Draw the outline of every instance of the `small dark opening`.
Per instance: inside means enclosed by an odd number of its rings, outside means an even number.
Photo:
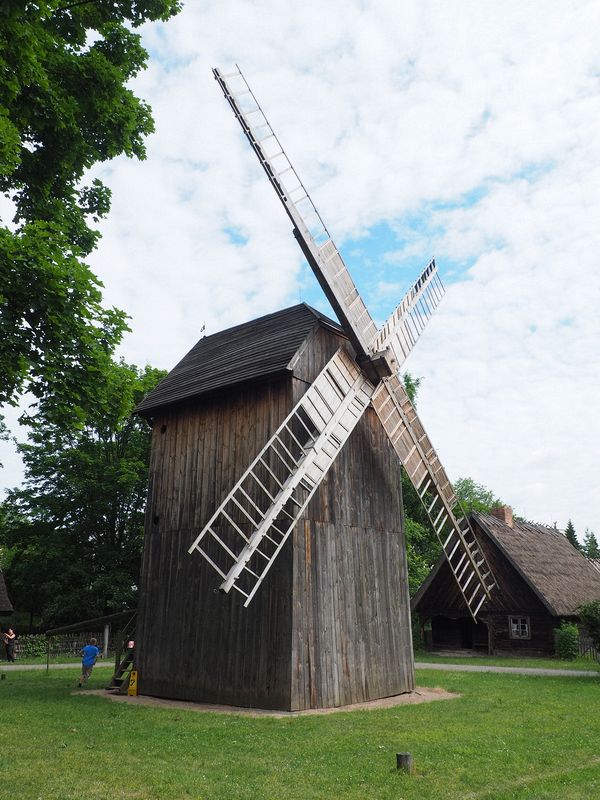
[[[160,431],[162,435],[163,434],[165,433],[167,429],[167,425],[166,424],[162,424]]]

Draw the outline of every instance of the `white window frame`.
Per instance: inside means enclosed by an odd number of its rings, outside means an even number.
[[[508,619],[509,621],[509,634],[511,639],[520,640],[527,640],[531,639],[530,616],[510,615]],[[513,621],[517,622],[513,625]]]

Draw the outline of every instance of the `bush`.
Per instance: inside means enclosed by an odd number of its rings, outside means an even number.
[[[559,658],[566,660],[573,660],[579,655],[579,631],[576,625],[564,621],[556,630],[556,647]]]
[[[47,651],[47,637],[43,634],[27,634],[18,636],[16,649],[17,653],[20,658],[27,658],[46,655]]]
[[[583,624],[587,630],[594,646],[596,650],[600,650],[600,600],[596,600],[582,605],[579,608],[580,617]]]

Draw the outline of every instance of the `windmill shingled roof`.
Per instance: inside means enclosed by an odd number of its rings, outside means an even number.
[[[0,570],[0,613],[8,613],[13,611],[13,608],[8,596],[5,584],[4,577]]]
[[[135,408],[138,413],[149,414],[158,408],[187,400],[215,390],[266,377],[287,370],[293,357],[301,345],[319,323],[333,328],[339,333],[343,333],[339,325],[306,304],[302,303],[200,339],[194,346],[143,401]]]
[[[472,516],[509,559],[545,603],[553,615],[558,616],[576,614],[579,604],[600,598],[600,574],[577,549],[573,547],[561,531],[538,524],[514,520],[514,528],[490,515],[475,513]]]

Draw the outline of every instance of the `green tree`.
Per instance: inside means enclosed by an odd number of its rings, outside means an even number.
[[[401,473],[404,511],[404,525],[410,595],[414,594],[425,579],[438,557],[441,550],[439,543],[419,496],[413,486],[405,469],[401,466]],[[416,406],[417,395],[421,380],[406,372],[402,377],[404,388],[412,403]]]
[[[576,549],[581,550],[581,546],[577,538],[574,526],[571,520],[569,518],[565,531],[565,535],[568,540]]]
[[[415,377],[410,373],[403,373],[402,380],[404,388],[412,404],[416,406],[416,400],[419,387],[422,379],[419,377]]]
[[[98,384],[94,406],[89,408],[83,424],[66,428],[47,419],[42,410],[31,423],[30,443],[20,446],[26,472],[24,487],[10,492],[3,505],[0,520],[0,544],[5,546],[5,576],[15,606],[24,611],[42,615],[45,624],[78,619],[119,610],[135,602],[139,571],[150,442],[150,429],[146,422],[132,413],[133,409],[165,373],[149,367],[142,370],[121,362],[111,364]]]
[[[110,191],[97,179],[85,183],[86,172],[95,164],[123,154],[144,158],[144,138],[154,129],[149,107],[128,89],[128,82],[146,65],[147,55],[134,28],[149,20],[166,20],[179,11],[179,0],[38,0],[3,0],[0,11],[0,191],[13,204],[14,219],[0,219],[0,403],[11,402],[26,388],[38,398],[59,393],[72,405],[84,404],[102,362],[113,350],[125,328],[125,315],[118,310],[102,308],[101,285],[83,261],[96,245],[99,233],[92,226],[109,211]]]
[[[429,573],[440,554],[441,548],[435,534],[429,525],[425,526],[405,515],[404,529],[405,533],[410,596],[414,595]]]
[[[490,513],[492,508],[503,505],[503,502],[495,496],[493,492],[481,484],[477,483],[472,478],[459,478],[453,485],[454,491],[464,510],[467,513],[474,511],[482,513]]]
[[[594,559],[600,559],[600,548],[595,534],[590,529],[586,528],[583,542],[582,551],[587,558]]]

